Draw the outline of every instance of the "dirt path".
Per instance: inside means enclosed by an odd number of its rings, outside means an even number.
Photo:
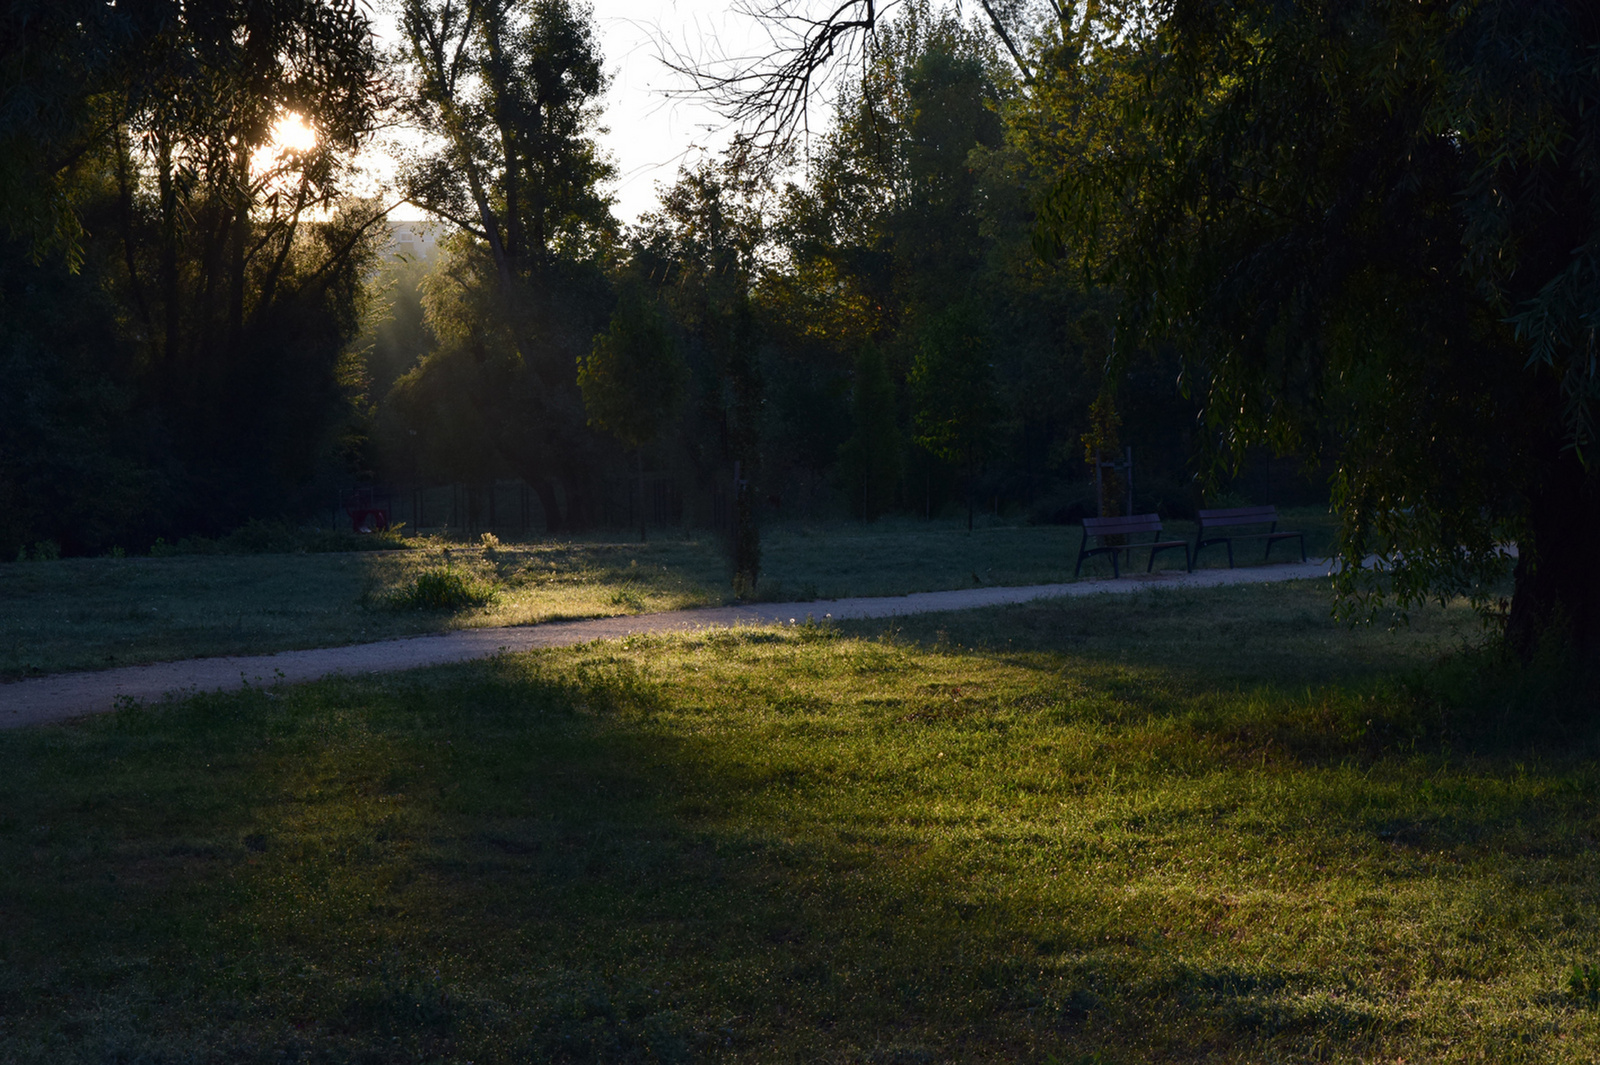
[[[804,621],[807,615],[840,619],[878,618],[1021,603],[1040,599],[1134,592],[1154,588],[1199,588],[1323,577],[1330,571],[1326,560],[1229,570],[1203,570],[1188,574],[1172,572],[1061,584],[966,589],[896,596],[750,605],[614,617],[503,628],[481,628],[362,644],[263,655],[192,659],[100,671],[58,674],[0,685],[0,728],[23,727],[109,711],[122,701],[150,701],[169,695],[308,681],[332,675],[396,671],[465,661],[537,648],[566,646],[645,633],[684,631],[741,624],[785,624]]]

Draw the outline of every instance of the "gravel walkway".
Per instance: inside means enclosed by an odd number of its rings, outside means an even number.
[[[396,671],[465,661],[537,648],[567,646],[643,633],[672,632],[746,624],[785,624],[830,614],[835,619],[879,618],[1022,603],[1040,599],[1134,592],[1154,588],[1199,588],[1322,577],[1330,573],[1328,560],[1227,570],[1203,570],[1188,574],[1173,571],[1061,584],[967,589],[896,596],[746,605],[499,628],[478,628],[364,644],[262,655],[193,659],[100,671],[58,674],[0,685],[0,729],[61,721],[114,709],[119,702],[156,700],[168,695],[307,681],[333,675]]]

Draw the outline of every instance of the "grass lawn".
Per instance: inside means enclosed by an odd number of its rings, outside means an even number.
[[[646,544],[600,539],[509,544],[486,554],[479,546],[418,539],[411,550],[310,554],[196,555],[152,558],[86,559],[0,564],[0,681],[69,670],[93,669],[188,657],[254,653],[361,642],[421,632],[719,605],[731,599],[727,570],[714,538],[661,537]],[[961,523],[887,520],[873,524],[779,525],[765,531],[762,596],[769,600],[896,594],[961,587],[1045,583],[1070,579],[1078,541],[1075,528],[988,524],[969,536]],[[443,548],[452,550],[451,565],[471,571],[498,589],[492,605],[445,611],[397,610],[388,603],[420,573],[444,565]],[[1285,526],[1308,530],[1308,550],[1325,554],[1332,537],[1328,515],[1309,510],[1295,513]],[[1213,547],[1204,562],[1225,565],[1225,553]],[[1093,576],[1110,572],[1104,560],[1094,560]],[[1290,548],[1279,545],[1276,558],[1288,558]]]
[[[1566,986],[1572,965],[1600,961],[1600,779],[1586,732],[1526,746],[1464,666],[1418,672],[1474,630],[1464,610],[1427,610],[1399,633],[1352,631],[1330,621],[1324,590],[1300,583],[1067,601],[831,628],[746,629],[537,652],[466,666],[216,696],[0,736],[0,1054],[5,1062],[1137,1062],[1388,1061],[1592,1062],[1600,1058],[1600,1012]]]

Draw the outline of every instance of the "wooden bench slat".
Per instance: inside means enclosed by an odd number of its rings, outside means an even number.
[[[1274,505],[1254,507],[1213,509],[1201,509],[1197,512],[1199,525],[1203,528],[1272,523],[1278,521],[1278,516]]]
[[[1083,519],[1085,527],[1095,536],[1150,532],[1160,532],[1161,522],[1157,514],[1145,514],[1128,517],[1088,518]]]

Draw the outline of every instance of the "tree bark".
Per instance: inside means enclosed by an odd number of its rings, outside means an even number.
[[[643,459],[643,446],[636,448],[638,483],[638,508],[640,543],[647,543],[647,529],[645,503],[645,475]]]
[[[1568,656],[1575,665],[1600,665],[1600,542],[1600,467],[1585,468],[1574,451],[1564,449],[1545,463],[1543,474],[1529,494],[1527,531],[1520,541],[1513,596],[1505,636],[1508,649],[1524,662],[1552,653]]]
[[[527,479],[539,498],[545,514],[547,534],[553,535],[564,531],[565,525],[553,482],[544,476]]]

